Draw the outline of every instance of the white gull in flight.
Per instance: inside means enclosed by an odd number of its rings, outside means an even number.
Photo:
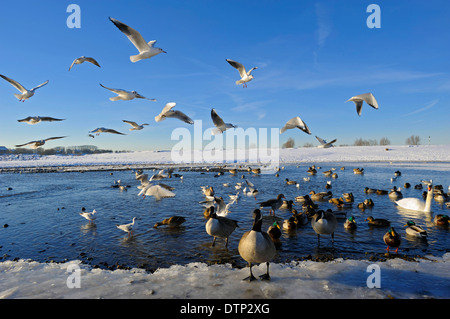
[[[255,69],[257,69],[257,67],[254,67],[247,72],[245,68],[241,63],[228,59],[225,60],[232,66],[238,70],[241,77],[241,79],[237,81],[236,80],[236,85],[244,84],[243,85],[243,87],[246,88],[247,86],[247,84],[246,83],[250,81],[254,78],[252,74],[251,76],[251,72]]]
[[[362,107],[364,101],[369,105],[375,109],[378,109],[378,104],[375,98],[372,93],[364,93],[366,94],[362,94],[355,96],[352,97],[348,100],[346,102],[352,101],[355,103],[356,107],[357,114],[360,116],[361,115]]]
[[[18,90],[23,94],[14,94],[14,96],[22,102],[30,98],[35,94],[35,90],[45,85],[49,82],[48,80],[45,82],[29,90],[28,90],[21,85],[21,84],[16,81],[5,76],[0,74],[0,76],[11,84]]]
[[[156,101],[156,99],[150,99],[145,97],[141,95],[135,91],[131,91],[131,92],[121,89],[117,89],[109,88],[101,84],[99,85],[117,94],[118,96],[109,98],[111,101],[126,100],[131,100],[136,98],[145,99],[152,101]]]

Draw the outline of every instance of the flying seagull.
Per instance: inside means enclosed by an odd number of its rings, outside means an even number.
[[[318,148],[326,148],[333,147],[333,145],[331,145],[337,141],[337,139],[335,139],[329,142],[327,142],[321,138],[317,136],[315,136],[318,141],[319,141],[321,145],[318,146]]]
[[[160,48],[153,47],[157,40],[153,40],[147,43],[139,32],[125,24],[115,19],[110,17],[110,21],[114,23],[114,24],[119,30],[123,32],[139,51],[139,54],[131,56],[130,57],[131,62],[136,62],[141,60],[150,58],[160,53],[168,53]]]
[[[129,129],[130,131],[135,130],[141,130],[145,127],[143,126],[150,125],[146,123],[140,125],[133,121],[124,120],[122,121],[129,124],[133,127]]]
[[[243,87],[246,88],[247,86],[247,84],[246,83],[250,81],[254,78],[252,74],[251,76],[251,72],[255,69],[257,69],[257,67],[254,67],[247,72],[245,68],[241,63],[228,59],[225,60],[232,66],[238,70],[241,77],[241,79],[235,82],[237,86],[238,85],[243,84]]]
[[[135,98],[147,99],[148,100],[152,101],[156,101],[156,99],[150,99],[145,97],[141,95],[135,91],[131,91],[131,92],[121,89],[114,89],[103,86],[100,82],[100,86],[109,90],[117,94],[118,94],[118,96],[109,98],[111,101],[126,100],[131,100]]]
[[[45,82],[29,90],[23,87],[20,83],[5,76],[0,74],[0,78],[1,77],[10,83],[18,90],[23,94],[14,94],[15,97],[19,99],[19,101],[23,102],[33,96],[35,92],[35,90],[45,85],[49,82],[48,80]]]
[[[20,122],[24,122],[31,125],[38,124],[38,123],[46,121],[47,122],[59,121],[63,121],[65,119],[59,119],[50,117],[32,116],[27,116],[29,117],[19,120],[16,121]]]
[[[216,135],[221,134],[225,131],[230,128],[233,128],[238,127],[230,123],[225,123],[221,117],[217,114],[214,108],[211,111],[211,117],[213,122],[216,127],[216,128],[212,130],[212,135]]]
[[[172,108],[174,108],[176,104],[175,102],[169,102],[171,103],[167,103],[163,109],[160,114],[155,117],[155,121],[158,122],[162,121],[166,118],[176,118],[189,124],[193,124],[194,123],[192,119],[182,112],[177,110],[173,111]]]
[[[73,61],[68,71],[70,71],[72,67],[76,64],[81,64],[85,62],[89,62],[99,67],[101,66],[99,64],[94,58],[90,57],[81,56]]]
[[[311,133],[308,127],[304,121],[299,117],[298,116],[291,119],[287,122],[286,123],[282,129],[281,127],[280,134],[281,134],[285,132],[286,130],[291,129],[297,128],[301,130],[310,135],[311,135]]]
[[[356,110],[359,116],[361,115],[362,107],[364,101],[369,105],[375,109],[378,109],[378,104],[375,98],[372,93],[364,93],[366,94],[362,94],[355,96],[352,97],[348,100],[346,102],[352,101],[354,102],[356,106]]]
[[[46,142],[47,141],[57,139],[64,138],[67,136],[63,136],[61,137],[52,137],[45,139],[41,140],[33,141],[23,144],[19,145],[15,145],[15,147],[21,147],[29,145],[31,148],[36,149],[45,144]]]
[[[113,129],[103,128],[105,127],[100,127],[88,132],[91,133],[95,133],[97,136],[101,134],[99,133],[110,133],[115,134],[126,135],[126,134],[119,132]]]

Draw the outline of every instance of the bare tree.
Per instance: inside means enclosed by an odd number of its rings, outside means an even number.
[[[408,145],[419,145],[420,143],[420,138],[419,136],[411,135],[411,136],[407,138],[405,143]]]
[[[293,138],[292,137],[288,139],[282,146],[282,148],[293,148],[295,146],[295,142]]]
[[[384,137],[380,139],[379,144],[380,145],[390,145],[391,143],[389,139],[385,137]]]

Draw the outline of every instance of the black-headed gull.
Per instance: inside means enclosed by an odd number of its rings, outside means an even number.
[[[140,125],[133,121],[124,120],[122,121],[129,124],[133,127],[129,129],[130,131],[135,130],[141,130],[145,127],[143,126],[150,125],[146,123]]]
[[[130,57],[131,62],[136,62],[141,60],[150,58],[160,53],[168,53],[160,48],[154,47],[156,40],[153,40],[147,43],[139,32],[125,24],[113,18],[109,18],[118,29],[123,32],[139,51],[139,54],[131,56]]]
[[[378,109],[378,104],[375,98],[372,93],[364,93],[366,94],[362,94],[355,96],[352,97],[348,100],[346,102],[352,101],[355,103],[356,107],[357,114],[360,116],[361,115],[362,107],[364,101],[369,105],[375,109]]]
[[[167,185],[163,184],[157,184],[155,185],[150,183],[142,187],[141,191],[139,192],[138,196],[142,195],[144,199],[147,196],[152,196],[158,201],[162,199],[162,198],[166,198],[175,197],[175,193],[172,192],[173,188]]]
[[[20,83],[5,76],[0,74],[0,78],[1,77],[10,83],[18,90],[23,94],[14,94],[14,96],[22,102],[30,98],[34,95],[36,89],[37,89],[45,85],[49,82],[48,80],[45,82],[29,90],[23,87]]]
[[[152,101],[156,101],[156,99],[150,99],[145,97],[141,95],[135,91],[128,91],[121,89],[117,89],[109,88],[101,84],[99,85],[109,90],[117,94],[118,94],[118,96],[109,98],[111,101],[126,100],[131,100],[137,98],[146,99]]]
[[[38,123],[46,121],[47,122],[59,121],[63,121],[65,119],[59,119],[50,117],[32,116],[27,116],[29,117],[19,120],[16,121],[20,122],[24,122],[31,125],[38,124]]]
[[[28,146],[28,144],[31,148],[36,149],[45,144],[46,142],[46,141],[58,139],[64,138],[67,136],[64,136],[60,137],[52,137],[45,139],[34,141],[29,142],[24,144],[19,145],[15,145],[15,147],[19,147]]]
[[[180,120],[189,124],[193,124],[194,122],[192,119],[182,112],[177,110],[172,110],[172,108],[174,108],[176,104],[175,102],[169,102],[171,103],[167,103],[163,109],[160,114],[159,114],[155,117],[155,121],[158,122],[162,121],[166,118],[175,118]]]
[[[136,217],[133,217],[132,222],[128,224],[116,225],[117,228],[128,233],[129,237],[132,232],[133,228],[133,227],[135,223]]]
[[[257,69],[257,67],[254,67],[247,72],[245,68],[241,63],[228,59],[225,60],[232,66],[238,70],[241,77],[241,79],[235,82],[237,86],[238,85],[243,84],[243,87],[246,88],[247,86],[247,84],[246,83],[250,81],[254,78],[252,74],[251,76],[251,72],[255,69]]]
[[[317,147],[319,148],[326,148],[333,147],[333,145],[331,145],[337,141],[337,139],[335,139],[329,142],[327,142],[321,138],[317,136],[315,136],[316,138],[320,143],[321,144]]]
[[[94,58],[90,57],[81,56],[73,61],[68,71],[70,71],[72,67],[76,64],[81,64],[85,62],[89,62],[99,67],[101,66],[99,64]]]
[[[230,123],[225,123],[222,118],[218,115],[214,108],[211,111],[211,117],[213,122],[216,127],[216,128],[212,130],[212,135],[215,135],[223,133],[225,131],[230,128],[233,128],[238,127]]]
[[[308,127],[304,121],[299,117],[298,116],[291,119],[287,122],[286,123],[282,129],[281,127],[280,134],[281,134],[287,130],[290,129],[298,128],[299,129],[310,135],[311,135],[311,133]]]
[[[88,132],[91,133],[95,133],[97,136],[101,134],[99,133],[110,133],[115,134],[126,135],[126,134],[119,132],[113,129],[103,128],[105,127],[100,127]]]
[[[92,212],[87,212],[85,208],[86,207],[82,207],[82,212],[80,213],[79,214],[90,222],[92,222],[97,218],[94,215],[96,212],[95,208]]]

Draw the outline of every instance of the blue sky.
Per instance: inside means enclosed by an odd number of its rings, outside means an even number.
[[[425,1],[260,1],[91,1],[24,1],[19,2],[3,2],[0,14],[0,73],[16,80],[29,89],[49,79],[49,84],[38,90],[32,98],[21,104],[12,94],[19,92],[7,82],[0,78],[0,144],[10,148],[17,144],[52,136],[69,136],[65,139],[47,142],[46,147],[93,144],[101,148],[120,150],[170,149],[177,141],[170,140],[174,128],[185,127],[193,132],[192,126],[173,119],[158,123],[153,120],[167,102],[177,102],[177,108],[196,120],[202,120],[204,130],[212,126],[210,111],[214,107],[223,119],[245,129],[281,127],[292,117],[300,116],[310,128],[312,136],[297,130],[289,130],[280,136],[280,145],[291,136],[299,147],[307,143],[318,144],[314,134],[328,140],[337,138],[337,144],[353,144],[356,138],[373,139],[388,138],[393,145],[403,145],[407,137],[417,134],[425,145],[431,135],[431,144],[448,144],[450,131],[448,123],[450,84],[450,43],[447,32],[450,28],[450,2],[445,0]],[[154,40],[168,53],[134,63],[128,57],[138,53],[131,42],[107,18],[112,17],[138,30],[147,41]],[[239,73],[226,62],[226,58],[238,61],[250,68],[257,65],[253,79],[245,89],[235,84]],[[111,102],[108,98],[115,95],[98,85],[136,91],[158,102],[139,100]],[[371,91],[378,100],[378,111],[364,104],[360,118],[352,102],[344,103],[352,96]],[[372,3],[379,4],[381,11],[381,29],[367,28],[367,6]],[[69,15],[65,10],[73,2],[81,7],[81,28],[68,29],[66,22]],[[16,122],[22,118],[35,115],[59,117],[66,121],[32,125]],[[128,134],[123,136],[103,134],[93,140],[87,132],[101,126],[115,129]],[[67,71],[73,60],[82,55],[96,57],[102,68],[85,63]],[[150,124],[144,130],[130,132],[123,119]]]

